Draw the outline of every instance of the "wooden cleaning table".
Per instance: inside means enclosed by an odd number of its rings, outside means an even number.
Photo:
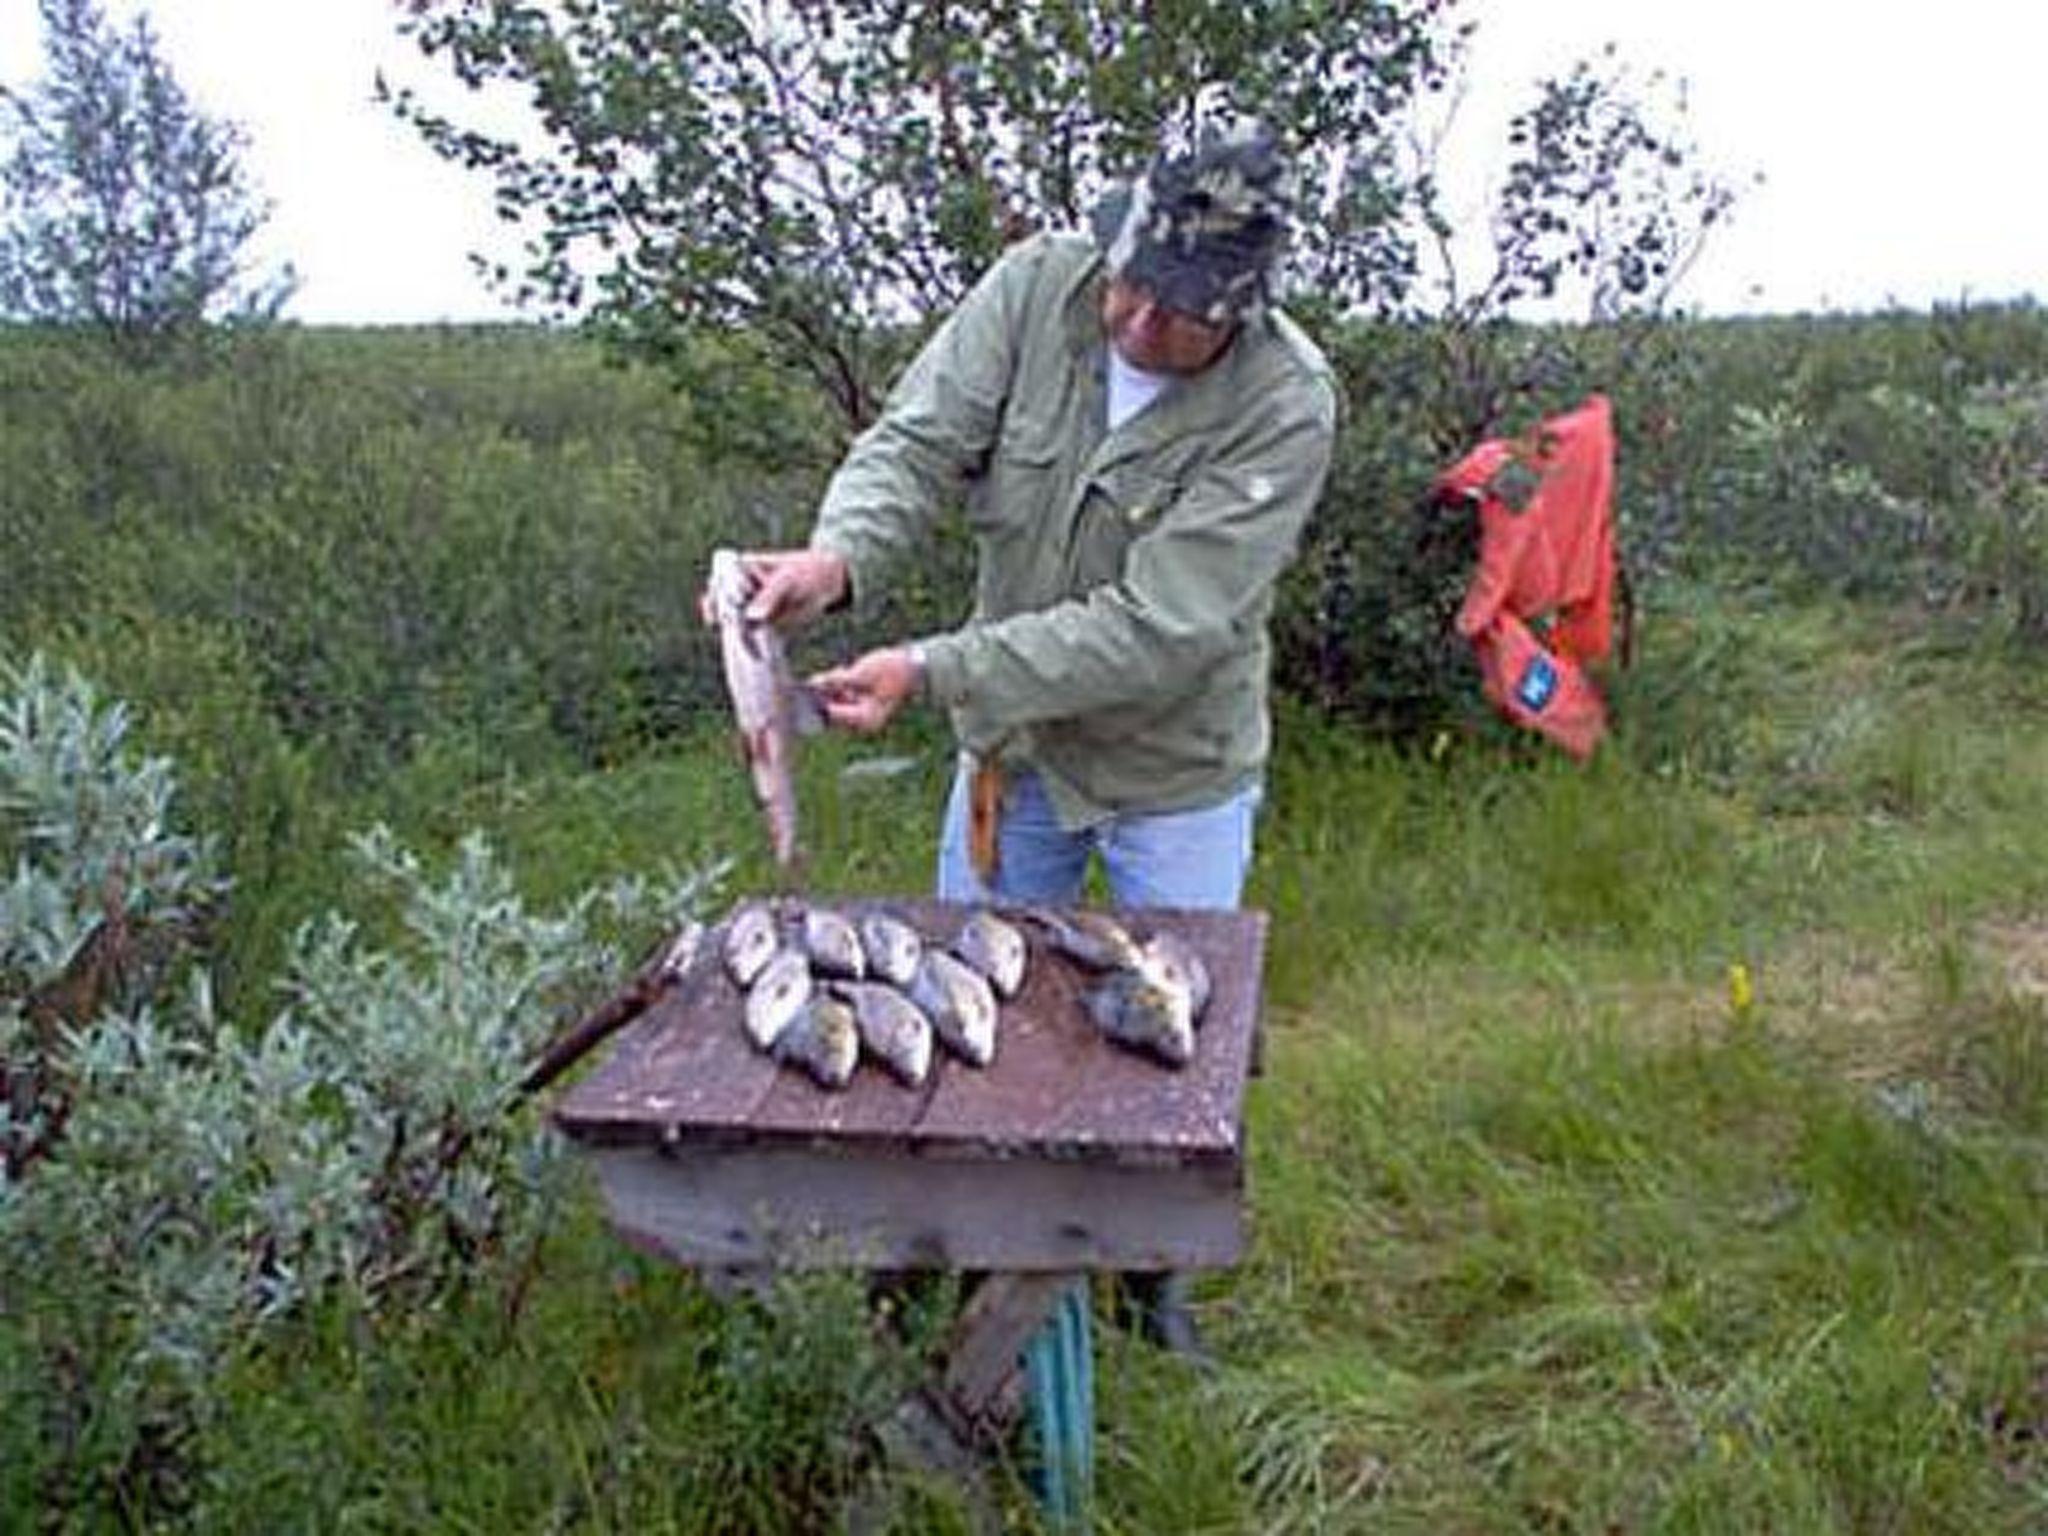
[[[1079,999],[1090,978],[1032,938],[1030,963],[1019,997],[1002,1005],[994,1063],[976,1070],[936,1048],[931,1075],[913,1090],[865,1059],[847,1089],[832,1092],[754,1049],[740,1025],[742,997],[718,959],[722,930],[711,929],[684,970],[556,1105],[555,1121],[592,1158],[611,1224],[626,1241],[688,1267],[731,1275],[823,1267],[980,1272],[986,1277],[968,1299],[926,1404],[949,1435],[970,1448],[1005,1428],[1018,1403],[1018,1351],[1077,1275],[1096,1270],[1185,1270],[1231,1265],[1244,1246],[1244,1093],[1256,1059],[1265,918],[1260,912],[1136,910],[1116,914],[1138,937],[1171,928],[1206,961],[1214,985],[1191,1064],[1175,1070],[1111,1044],[1092,1026]],[[880,906],[943,945],[971,908],[927,900],[821,901],[853,916]]]

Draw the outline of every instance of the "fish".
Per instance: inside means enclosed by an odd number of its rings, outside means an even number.
[[[1163,929],[1155,933],[1140,946],[1141,968],[1185,992],[1188,998],[1191,1021],[1198,1028],[1212,992],[1212,980],[1206,964],[1190,942],[1176,933]]]
[[[1013,999],[1021,988],[1028,958],[1026,942],[1018,929],[984,907],[975,911],[964,921],[952,944],[953,953],[986,978],[1000,999]]]
[[[1170,1066],[1184,1067],[1192,1060],[1196,1043],[1189,993],[1156,972],[1145,969],[1119,969],[1110,972],[1084,994],[1084,1005],[1099,1030],[1113,1042],[1145,1052]]]
[[[779,927],[773,912],[764,903],[750,902],[736,909],[727,923],[721,946],[721,958],[733,981],[743,989],[751,986],[780,946]]]
[[[1049,945],[1098,977],[1083,995],[1084,1007],[1099,1030],[1116,1043],[1141,1050],[1174,1067],[1184,1066],[1194,1058],[1196,1024],[1209,999],[1213,984],[1206,965],[1190,942],[1163,928],[1141,943],[1121,923],[1106,914],[1084,911],[1067,914],[1033,907],[1022,914],[1045,931]]]
[[[823,1088],[838,1089],[847,1086],[857,1065],[861,1039],[853,1007],[827,992],[814,992],[789,1024],[775,1038],[772,1051],[777,1059],[799,1065]]]
[[[877,982],[834,982],[830,989],[852,1006],[863,1046],[906,1086],[920,1086],[928,1074],[933,1048],[934,1031],[930,1020],[919,1007],[895,987]]]
[[[1087,969],[1102,972],[1136,967],[1140,959],[1140,945],[1118,921],[1101,912],[1078,911],[1066,916],[1049,908],[1035,907],[1021,910],[1019,917],[1044,929],[1049,944],[1057,951]]]
[[[747,994],[744,1006],[744,1023],[747,1034],[757,1048],[771,1051],[777,1040],[809,1002],[814,990],[809,962],[801,950],[786,946],[779,948],[762,969]]]
[[[923,950],[923,942],[918,932],[907,923],[885,912],[871,911],[862,917],[859,924],[859,934],[871,974],[899,988],[907,988],[914,979]]]
[[[764,815],[776,866],[788,872],[800,865],[794,770],[795,738],[823,728],[823,712],[814,695],[795,680],[779,632],[770,624],[745,616],[751,587],[738,553],[722,547],[712,554],[706,591],[708,611],[719,633],[724,673],[756,799]]]
[[[985,1067],[993,1060],[996,1047],[997,1001],[986,978],[945,950],[926,948],[908,993],[909,999],[925,1013],[942,1043],[972,1066]]]
[[[819,975],[860,980],[867,974],[867,964],[861,941],[853,922],[842,913],[831,908],[811,906],[804,909],[801,926],[802,944],[814,971]]]

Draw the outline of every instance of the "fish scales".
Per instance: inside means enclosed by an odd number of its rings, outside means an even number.
[[[910,999],[894,987],[880,982],[834,982],[833,990],[852,1005],[863,1046],[900,1081],[909,1086],[921,1086],[929,1071],[935,1037],[931,1021]]]
[[[847,1086],[858,1063],[860,1036],[853,1007],[827,992],[814,992],[788,1026],[776,1037],[772,1050],[777,1059],[801,1066],[822,1088],[837,1089]]]
[[[925,952],[908,996],[928,1016],[941,1042],[971,1065],[985,1067],[993,1060],[996,1048],[997,1002],[989,983],[976,971],[946,951],[929,947]]]
[[[802,943],[816,973],[823,976],[860,980],[867,974],[867,960],[855,923],[839,911],[827,907],[811,906],[805,908],[801,923]]]
[[[917,930],[907,923],[886,912],[875,911],[864,914],[859,925],[860,939],[871,971],[874,975],[898,988],[907,988],[915,977],[923,949],[923,941]]]
[[[1004,999],[1014,999],[1022,987],[1028,956],[1024,937],[1014,926],[987,909],[977,909],[964,920],[952,946],[953,952],[987,979],[998,996]]]
[[[743,988],[751,987],[780,945],[777,920],[767,905],[751,901],[736,909],[728,921],[721,947],[721,958],[733,980]]]
[[[798,949],[786,947],[777,950],[761,971],[747,993],[744,1008],[745,1031],[758,1049],[771,1050],[778,1038],[806,1006],[814,989],[807,957]]]

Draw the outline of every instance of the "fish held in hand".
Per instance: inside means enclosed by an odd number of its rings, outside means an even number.
[[[775,1040],[772,1051],[777,1059],[801,1066],[822,1088],[843,1089],[851,1079],[859,1058],[860,1036],[853,1007],[826,992],[815,992]]]
[[[908,996],[928,1017],[941,1042],[971,1065],[984,1068],[993,1060],[996,1047],[997,1000],[986,978],[946,951],[927,948]]]
[[[785,947],[777,950],[760,972],[747,995],[744,1007],[744,1026],[749,1037],[758,1049],[769,1050],[809,1003],[814,990],[808,959],[800,949]]]
[[[1027,946],[1021,933],[1009,923],[987,909],[977,909],[964,922],[952,945],[953,953],[986,978],[1000,998],[1013,999],[1022,987],[1027,961]]]
[[[852,1006],[863,1046],[906,1086],[921,1086],[928,1073],[933,1050],[934,1031],[929,1018],[905,995],[892,986],[876,982],[836,982],[831,989]]]
[[[859,923],[859,935],[871,974],[899,988],[907,988],[914,979],[923,952],[923,942],[917,931],[907,923],[885,912],[876,911],[866,914]]]
[[[771,624],[746,617],[751,586],[738,553],[721,548],[712,554],[706,592],[710,614],[719,634],[724,673],[756,799],[764,812],[775,862],[783,869],[795,868],[799,859],[794,767],[794,739],[821,728],[824,719],[815,698],[793,677],[779,633]]]

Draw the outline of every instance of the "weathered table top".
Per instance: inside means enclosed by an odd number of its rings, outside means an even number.
[[[1255,1052],[1266,919],[1263,913],[1145,909],[1116,914],[1138,938],[1171,928],[1198,950],[1212,974],[1213,990],[1191,1064],[1175,1070],[1104,1040],[1082,1009],[1087,975],[1034,940],[1020,996],[1001,1005],[996,1058],[988,1068],[971,1068],[937,1047],[926,1083],[906,1088],[865,1058],[847,1089],[830,1092],[753,1048],[741,1025],[742,995],[718,961],[722,927],[712,928],[680,981],[616,1039],[607,1056],[559,1101],[554,1118],[577,1141],[605,1145],[844,1145],[874,1152],[999,1158],[1100,1159],[1123,1163],[1237,1162],[1241,1156],[1243,1095]],[[907,900],[819,901],[854,915],[879,906],[906,920],[933,943],[951,939],[970,907]]]

